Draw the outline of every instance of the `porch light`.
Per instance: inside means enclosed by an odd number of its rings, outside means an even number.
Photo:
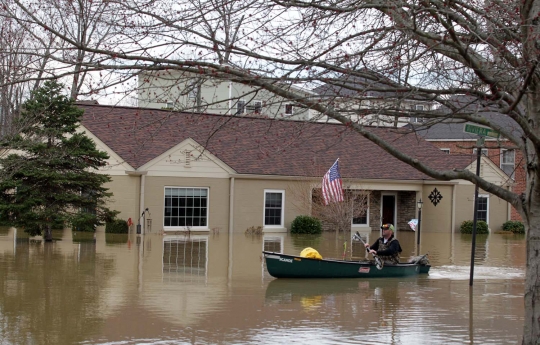
[[[419,210],[421,210],[423,205],[423,202],[421,198],[417,203],[417,206]]]

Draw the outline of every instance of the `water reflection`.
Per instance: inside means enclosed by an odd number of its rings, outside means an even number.
[[[198,236],[182,237],[178,236],[170,237],[168,236],[163,239],[163,274],[170,280],[181,279],[199,277],[206,277],[207,273],[208,255],[208,236]]]
[[[470,237],[458,234],[423,234],[421,248],[429,252],[433,266],[429,276],[399,279],[275,280],[266,273],[261,256],[261,250],[298,254],[307,245],[317,249],[323,257],[343,257],[345,241],[347,258],[365,257],[364,247],[350,241],[350,234],[325,233],[319,236],[292,236],[287,234],[237,235],[230,237],[226,234],[163,236],[157,234],[137,235],[111,235],[98,232],[95,237],[66,230],[55,233],[56,243],[44,243],[38,238],[29,238],[22,232],[6,229],[0,239],[0,329],[5,344],[109,344],[113,343],[130,344],[268,344],[293,343],[341,344],[346,342],[360,344],[457,344],[470,343],[495,344],[516,343],[520,336],[523,319],[523,282],[525,242],[523,236],[492,234],[476,240],[479,248],[476,259],[474,290],[468,288]],[[399,239],[406,253],[416,253],[414,233],[399,233]],[[373,241],[379,234],[375,232],[369,236]]]

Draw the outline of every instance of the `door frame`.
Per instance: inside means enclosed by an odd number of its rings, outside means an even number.
[[[397,218],[397,201],[398,193],[396,192],[381,192],[381,196],[380,203],[381,207],[380,208],[380,220],[381,224],[379,226],[379,230],[382,235],[382,230],[380,230],[380,226],[382,226],[383,213],[383,209],[384,205],[383,200],[384,196],[394,196],[394,214],[392,223],[394,226],[394,232],[396,233],[398,229],[396,224]]]

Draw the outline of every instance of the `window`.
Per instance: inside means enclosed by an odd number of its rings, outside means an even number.
[[[488,195],[480,195],[479,194],[478,199],[477,220],[482,220],[488,223],[488,218],[489,214],[488,209],[489,211],[489,200]]]
[[[440,150],[445,153],[448,154],[450,153],[450,149],[448,148],[441,148]]]
[[[198,80],[196,80],[191,82],[190,82],[188,86],[188,98],[191,99],[197,99],[200,92],[200,85]]]
[[[253,112],[256,114],[260,114],[262,111],[262,102],[260,101],[254,101],[254,107]]]
[[[245,113],[246,103],[244,100],[238,100],[236,106],[236,115],[240,115]]]
[[[284,209],[284,191],[272,190],[265,190],[264,213],[264,227],[283,227]]]
[[[501,168],[509,177],[514,178],[515,164],[515,151],[513,150],[506,150],[502,149],[501,152],[500,166]]]
[[[353,213],[352,225],[355,226],[364,225],[368,225],[369,221],[369,194],[358,194],[355,198]]]
[[[285,104],[285,115],[293,115],[293,105],[291,104]]]
[[[165,194],[164,227],[203,228],[207,228],[208,224],[208,188],[189,188],[165,187]]]
[[[488,149],[481,149],[481,154],[484,156],[488,157]],[[473,155],[476,155],[477,154],[477,150],[475,147],[473,150]]]
[[[173,109],[174,107],[174,102],[167,102],[166,104],[166,108],[169,109]]]
[[[410,122],[413,123],[422,123],[426,120],[423,117],[413,116],[411,117],[410,118]],[[412,111],[424,111],[424,105],[412,105],[411,108]]]

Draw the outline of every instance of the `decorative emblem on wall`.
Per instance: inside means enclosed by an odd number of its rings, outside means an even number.
[[[430,193],[428,197],[434,206],[438,206],[437,205],[443,197],[437,189],[438,188],[434,188],[434,190]]]

